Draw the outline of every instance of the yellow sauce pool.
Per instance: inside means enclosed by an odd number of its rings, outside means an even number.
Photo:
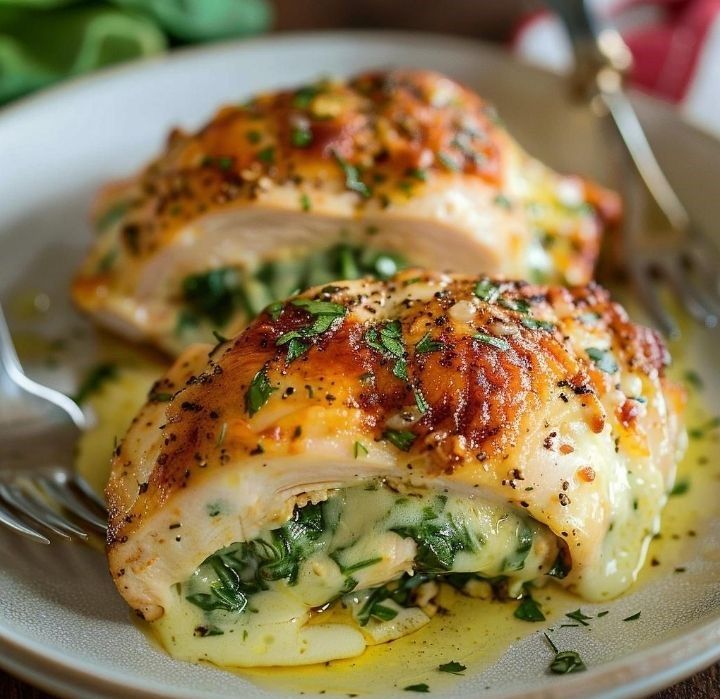
[[[445,592],[448,611],[435,616],[428,625],[410,635],[393,642],[370,647],[360,657],[307,667],[256,669],[224,668],[268,689],[290,693],[361,695],[380,695],[392,688],[402,689],[410,685],[426,683],[433,692],[458,681],[456,676],[438,671],[439,664],[455,661],[467,666],[466,675],[475,674],[492,664],[518,640],[553,626],[566,613],[579,608],[593,616],[601,609],[612,609],[612,602],[593,606],[551,583],[533,593],[546,617],[546,622],[530,623],[514,618],[516,602],[505,603],[472,599],[451,591]],[[688,451],[678,469],[677,483],[688,483],[687,491],[670,498],[664,511],[661,532],[651,543],[645,565],[632,591],[660,577],[685,574],[685,567],[700,555],[703,529],[710,516],[714,516],[720,499],[720,461],[714,457],[718,444],[717,431],[711,431],[703,439],[690,439]],[[98,426],[82,439],[77,468],[99,490],[107,477],[114,437],[120,437],[135,411],[143,402],[148,389],[163,367],[157,360],[136,353],[130,361],[120,360],[119,379],[103,387],[90,401],[98,420]],[[690,387],[687,420],[689,429],[705,424],[712,416],[703,405],[703,390]],[[681,380],[686,371],[677,358],[671,375]],[[136,622],[151,638],[153,630],[149,624]]]

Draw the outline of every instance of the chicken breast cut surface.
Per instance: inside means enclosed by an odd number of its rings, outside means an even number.
[[[194,340],[212,341],[212,329],[227,335],[240,331],[267,303],[312,285],[370,274],[384,279],[406,264],[444,270],[575,284],[590,281],[602,232],[620,218],[617,196],[579,177],[559,175],[525,154],[498,120],[494,110],[482,98],[448,78],[433,72],[399,70],[360,75],[347,81],[326,80],[292,90],[261,95],[243,105],[225,106],[197,133],[172,132],[164,152],[131,179],[104,187],[93,210],[96,239],[72,286],[75,302],[98,322],[130,338],[151,342],[175,355]]]
[[[683,391],[663,376],[669,357],[657,333],[634,324],[597,284],[573,290],[408,269],[386,281],[358,280],[317,287],[266,310],[241,334],[214,347],[199,344],[188,349],[152,390],[149,399],[115,453],[107,493],[110,510],[108,557],[113,579],[125,600],[147,619],[156,620],[178,603],[177,585],[189,585],[187,596],[211,611],[229,602],[213,601],[211,555],[238,556],[242,542],[263,542],[259,571],[271,570],[267,579],[304,582],[294,593],[293,604],[319,605],[328,600],[313,585],[343,590],[348,582],[339,573],[351,571],[350,589],[357,593],[412,571],[480,571],[487,579],[499,573],[522,582],[553,574],[559,583],[590,600],[609,599],[623,592],[633,582],[673,480],[676,461],[684,446]],[[285,571],[278,572],[274,541],[305,540]],[[327,545],[326,554],[309,572],[301,563]],[[438,523],[425,538],[417,533],[429,521]],[[375,533],[357,538],[369,521]]]

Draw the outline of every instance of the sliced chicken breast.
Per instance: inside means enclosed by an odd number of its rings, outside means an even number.
[[[602,232],[619,219],[619,204],[616,195],[578,177],[558,175],[526,154],[510,136],[486,101],[445,76],[425,71],[399,70],[364,74],[346,81],[322,81],[296,89],[261,95],[246,104],[225,107],[198,133],[173,132],[163,153],[131,179],[107,186],[99,195],[93,216],[97,237],[73,284],[76,304],[102,324],[133,339],[147,341],[175,354],[195,340],[212,341],[212,330],[234,335],[268,303],[303,288],[338,278],[387,277],[406,264],[453,271],[576,284],[590,281]]]
[[[524,585],[551,578],[589,600],[606,600],[623,593],[634,580],[672,483],[677,459],[684,446],[683,390],[663,376],[669,357],[657,333],[633,324],[599,285],[573,289],[408,270],[385,281],[339,281],[270,306],[239,336],[216,345],[191,346],[157,385],[114,455],[107,495],[110,507],[108,558],[115,585],[131,607],[158,627],[169,647],[181,657],[205,657],[223,665],[294,664],[358,655],[369,643],[396,637],[424,623],[415,603],[418,586],[441,578],[501,581],[512,596]],[[337,621],[318,624],[317,611],[331,609],[354,618]],[[202,652],[181,645],[195,636],[203,638]]]

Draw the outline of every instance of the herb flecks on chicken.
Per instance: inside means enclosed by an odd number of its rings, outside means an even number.
[[[165,151],[130,180],[106,186],[98,198],[93,216],[98,236],[72,287],[76,303],[99,322],[130,337],[152,342],[175,355],[194,341],[212,339],[212,329],[227,335],[237,333],[267,304],[312,285],[370,275],[385,279],[406,263],[431,268],[575,284],[590,281],[602,233],[619,219],[617,196],[579,177],[559,175],[521,151],[484,99],[448,78],[433,72],[400,70],[365,74],[350,79],[321,81],[301,88],[260,95],[243,104],[224,107],[197,133],[172,132]]]
[[[523,584],[548,578],[590,600],[606,600],[624,592],[633,581],[673,480],[676,461],[683,447],[683,390],[664,376],[669,357],[657,333],[634,324],[597,284],[571,290],[488,278],[408,270],[385,281],[339,281],[270,306],[240,334],[213,346],[190,347],[155,389],[173,396],[166,402],[149,401],[117,450],[107,492],[110,505],[108,560],[119,591],[133,608],[166,628],[181,610],[213,633],[262,622],[266,599],[294,599],[293,618],[304,619],[317,607],[343,602],[354,616],[339,656],[307,639],[314,661],[361,653],[370,631],[387,640],[392,615],[410,614],[404,632],[421,622],[405,585],[462,574],[495,581],[499,575],[516,595]],[[251,646],[232,646],[238,664],[269,664],[279,661],[275,650],[256,659]],[[282,636],[286,662],[301,662],[296,647],[300,640]],[[261,626],[247,627],[251,639]]]

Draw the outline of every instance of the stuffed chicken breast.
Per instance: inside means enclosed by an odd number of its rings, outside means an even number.
[[[397,638],[427,623],[438,584],[444,580],[467,591],[490,584],[509,596],[520,596],[523,586],[553,580],[589,600],[610,600],[633,582],[674,476],[676,460],[683,447],[683,392],[663,376],[668,354],[655,332],[635,325],[601,287],[563,288],[408,270],[384,281],[335,282],[268,307],[244,332],[215,346],[194,345],[152,389],[149,399],[115,453],[107,492],[110,508],[108,559],[116,586],[129,605],[155,626],[168,649],[177,656],[229,665],[288,665],[318,662],[360,654],[367,645]]]
[[[602,231],[618,219],[618,197],[582,179],[558,175],[524,153],[499,122],[492,108],[477,95],[436,72],[400,71],[365,73],[348,81],[322,81],[293,90],[260,95],[246,104],[224,107],[197,133],[172,132],[165,151],[132,179],[107,186],[97,199],[93,216],[97,237],[72,286],[75,302],[101,324],[133,339],[149,341],[174,354],[195,340],[212,341],[212,330],[234,335],[268,303],[312,285],[370,275],[385,279],[407,263],[431,268],[582,285],[590,280]]]

